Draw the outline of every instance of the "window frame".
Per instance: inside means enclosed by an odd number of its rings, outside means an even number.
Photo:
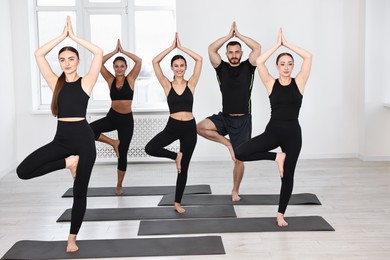
[[[120,14],[122,23],[121,30],[121,42],[128,47],[129,51],[136,54],[135,31],[135,13],[138,11],[172,11],[174,18],[174,26],[176,26],[176,2],[173,0],[172,5],[166,6],[154,6],[152,5],[138,6],[133,5],[136,0],[121,0],[117,3],[92,3],[87,0],[76,0],[74,6],[38,6],[38,0],[34,0],[30,2],[31,13],[30,21],[30,35],[33,40],[30,46],[32,54],[42,43],[39,42],[39,33],[38,16],[39,12],[75,12],[76,22],[76,26],[77,35],[90,41],[91,37],[91,30],[90,15],[99,14]],[[38,113],[50,113],[50,104],[43,103],[42,96],[42,92],[43,84],[41,84],[41,76],[33,55],[31,59],[33,66],[31,66],[32,83],[33,112]],[[133,103],[133,112],[164,112],[168,111],[168,107],[165,101],[163,105],[159,101],[158,103],[148,103],[150,106],[145,103],[137,105]],[[108,96],[108,100],[93,100],[93,92],[88,107],[88,113],[105,113],[110,106],[111,102]],[[79,74],[84,75],[88,69],[87,65],[89,65],[91,60],[91,55],[83,48],[79,48],[80,57],[84,62],[79,67]],[[141,80],[146,79],[139,76],[136,81]],[[153,79],[155,76],[150,77],[146,77],[147,80]],[[176,27],[171,29],[176,32]],[[136,97],[136,90],[133,96]]]

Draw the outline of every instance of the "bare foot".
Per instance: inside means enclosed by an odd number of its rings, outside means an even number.
[[[77,155],[73,156],[71,156],[65,159],[66,161],[66,168],[70,170],[73,178],[75,181],[76,175],[76,171],[79,159],[79,156]]]
[[[228,148],[230,154],[233,161],[233,162],[237,162],[236,161],[235,155],[233,147],[231,145],[226,147]]]
[[[176,203],[175,201],[175,206],[174,206],[176,211],[181,214],[185,212],[186,210],[183,208],[182,208],[180,203]]]
[[[117,157],[119,158],[120,157],[119,152],[119,148],[120,140],[114,140],[113,143],[113,145],[112,145]]]
[[[288,224],[284,219],[284,214],[280,213],[277,213],[277,217],[276,221],[278,226],[280,227],[284,227],[288,226]]]
[[[232,191],[232,200],[233,202],[237,202],[240,201],[241,198],[240,197],[237,191]]]
[[[122,189],[122,187],[118,187],[118,185],[116,189],[116,194],[117,196],[121,196],[125,194],[124,193]]]
[[[72,234],[69,234],[68,238],[67,249],[66,247],[66,252],[70,253],[75,252],[79,250],[78,246],[76,244],[76,235]]]
[[[286,153],[282,152],[281,153],[277,153],[276,159],[275,160],[279,169],[280,174],[281,178],[283,178],[284,170],[284,162],[286,157]]]
[[[178,152],[177,155],[176,160],[175,160],[178,173],[180,174],[181,172],[181,160],[183,155],[182,152]]]

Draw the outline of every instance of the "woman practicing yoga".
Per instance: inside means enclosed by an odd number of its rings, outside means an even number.
[[[96,156],[94,133],[85,118],[88,101],[93,88],[98,77],[102,62],[103,51],[98,47],[76,36],[73,31],[70,18],[67,17],[65,28],[61,35],[50,41],[34,52],[40,72],[53,92],[53,97],[51,105],[52,114],[58,118],[57,131],[53,141],[35,151],[22,161],[17,168],[17,173],[20,179],[30,179],[41,176],[54,171],[66,168],[70,170],[73,178],[73,203],[71,217],[71,223],[66,252],[74,252],[79,249],[76,243],[76,237],[81,226],[86,209],[88,184]],[[64,47],[59,51],[58,58],[63,73],[58,77],[52,70],[45,56],[55,47],[67,37],[89,50],[94,55],[88,73],[83,77],[78,76],[77,69],[80,62],[78,52],[75,48],[68,46]]]
[[[169,158],[176,161],[177,171],[178,175],[177,177],[174,208],[177,212],[184,213],[185,209],[181,207],[181,201],[186,184],[189,165],[197,140],[196,123],[192,113],[194,91],[200,76],[202,64],[202,57],[194,52],[182,46],[177,33],[171,46],[162,52],[153,59],[153,67],[156,75],[165,92],[170,112],[170,115],[165,129],[154,137],[145,147],[145,152],[152,156]],[[187,80],[183,79],[187,68],[186,59],[180,55],[175,55],[171,60],[171,68],[174,74],[173,81],[170,81],[163,73],[160,64],[163,58],[176,48],[187,54],[195,60],[194,70],[192,76]],[[176,140],[180,140],[180,151],[177,153],[164,148]]]
[[[117,175],[117,180],[116,195],[123,195],[122,185],[127,168],[127,155],[132,137],[133,135],[134,123],[132,111],[132,103],[134,91],[135,81],[138,76],[141,69],[142,61],[139,57],[123,49],[119,39],[118,40],[115,50],[103,56],[103,64],[101,70],[102,75],[106,81],[110,90],[111,104],[111,108],[105,117],[91,123],[91,127],[95,134],[95,140],[97,140],[108,144],[112,146],[118,158]],[[136,63],[127,75],[125,74],[128,66],[125,58],[121,56],[117,56],[113,62],[113,66],[115,73],[115,77],[104,65],[104,63],[114,55],[119,52],[124,54]],[[109,132],[117,129],[118,136],[118,140],[114,140],[103,134],[105,132]]]
[[[269,96],[271,107],[271,118],[264,132],[238,147],[236,151],[236,158],[242,161],[269,160],[275,160],[278,166],[282,183],[280,193],[279,206],[277,216],[277,224],[280,226],[287,226],[288,224],[283,217],[293,190],[294,174],[302,143],[301,129],[298,118],[303,96],[304,88],[309,77],[312,60],[312,55],[308,52],[287,42],[280,29],[276,45],[261,55],[256,61],[259,74],[262,81],[265,86]],[[297,53],[303,60],[301,68],[295,78],[290,77],[294,66],[294,61],[293,56],[289,53],[283,53],[279,54],[276,60],[276,67],[279,73],[279,78],[275,79],[270,75],[265,63],[272,54],[282,46],[283,46]],[[270,151],[278,147],[281,147],[282,152],[276,153]]]

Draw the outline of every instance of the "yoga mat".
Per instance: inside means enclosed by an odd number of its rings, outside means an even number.
[[[1,259],[28,259],[32,260],[39,259],[63,259],[86,258],[102,258],[125,257],[150,256],[167,256],[190,255],[207,255],[226,254],[220,236],[202,236],[200,237],[186,237],[164,238],[128,239],[98,240],[82,240],[78,241],[79,251],[72,253],[66,253],[66,241],[38,241],[26,240],[15,243]]]
[[[329,224],[320,216],[303,216],[299,217],[287,217],[284,219],[290,224],[286,227],[278,227],[276,223],[276,217],[256,218],[215,219],[204,219],[178,220],[174,221],[170,220],[141,221],[140,224],[138,235],[155,235],[188,234],[211,233],[223,233],[246,232],[255,232],[296,231],[334,231],[333,227]]]
[[[163,195],[175,192],[176,186],[134,186],[132,187],[123,187],[124,194],[120,196],[138,196],[159,195]],[[117,196],[115,193],[117,187],[89,187],[87,194],[88,197],[111,196]],[[211,194],[211,189],[209,185],[187,185],[184,194]],[[73,197],[73,188],[69,188],[61,197]]]
[[[231,195],[203,195],[189,194],[191,195],[184,196],[182,200],[182,205],[243,205],[279,205],[279,195],[265,194],[244,195],[240,195],[241,199],[239,202],[232,202]],[[322,205],[316,195],[309,193],[302,193],[300,194],[293,194],[289,202],[289,205]],[[163,196],[158,205],[161,206],[171,205],[174,198],[172,194],[168,194]]]
[[[236,217],[236,214],[233,205],[216,205],[213,206],[185,207],[186,211],[184,214],[177,213],[173,208],[173,206],[169,207],[156,207],[134,208],[109,208],[87,209],[85,214],[84,221],[102,221],[125,220],[159,219],[176,219],[199,218],[215,218]],[[59,218],[57,222],[71,221],[71,209],[67,209]]]

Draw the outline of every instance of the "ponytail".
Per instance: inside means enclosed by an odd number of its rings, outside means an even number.
[[[51,108],[52,114],[54,117],[58,116],[58,97],[61,90],[65,82],[65,73],[63,72],[58,79],[54,90],[51,104]]]

